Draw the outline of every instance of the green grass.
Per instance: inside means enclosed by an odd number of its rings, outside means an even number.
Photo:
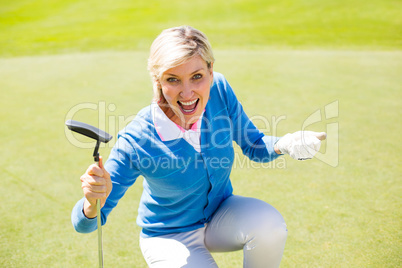
[[[77,148],[67,140],[64,123],[70,112],[80,104],[88,108],[75,112],[74,119],[101,126],[115,136],[117,130],[142,108],[150,103],[152,92],[150,80],[146,70],[147,50],[154,37],[164,28],[188,23],[203,30],[212,41],[216,56],[215,70],[225,74],[248,113],[267,134],[280,135],[301,129],[307,118],[316,111],[321,111],[323,120],[307,127],[312,130],[323,131],[331,124],[340,128],[336,131],[328,128],[329,136],[322,149],[324,160],[338,159],[338,163],[332,166],[318,159],[300,162],[284,157],[267,166],[252,164],[239,157],[232,174],[235,194],[255,197],[269,202],[281,212],[287,222],[289,234],[281,267],[402,267],[401,155],[402,145],[399,141],[402,92],[401,16],[399,1],[289,1],[201,1],[135,1],[131,3],[120,1],[15,1],[0,1],[0,113],[2,146],[0,167],[1,175],[0,267],[93,267],[97,265],[97,233],[84,235],[74,232],[70,220],[71,209],[82,194],[79,178],[92,161],[92,149]],[[111,214],[104,229],[105,267],[146,267],[138,245],[139,228],[135,222],[142,185],[140,178]],[[241,267],[242,251],[228,253],[213,253],[219,267]],[[339,117],[325,119],[325,106],[339,101]],[[108,145],[100,151],[106,158],[110,150]],[[329,148],[334,141],[340,146],[335,150]]]
[[[236,58],[231,58],[233,51],[217,50],[216,70],[225,73],[250,116],[265,115],[272,124],[271,116],[287,116],[275,128],[278,135],[301,128],[304,120],[315,111],[334,101],[339,100],[339,117],[323,121],[310,126],[311,130],[326,130],[326,123],[339,123],[339,166],[333,167],[318,160],[298,162],[286,157],[270,168],[244,163],[234,168],[232,178],[236,194],[260,198],[274,205],[283,215],[288,225],[289,235],[282,267],[382,267],[399,267],[401,246],[401,175],[400,158],[401,144],[397,139],[402,127],[398,122],[400,114],[402,52],[244,51],[236,53]],[[117,109],[106,110],[106,117],[102,117],[101,124],[106,122],[106,129],[115,134],[118,117],[126,119],[151,101],[151,86],[145,68],[146,52],[115,52],[55,56],[25,57],[0,60],[0,70],[3,76],[0,87],[7,92],[0,100],[2,146],[0,166],[3,176],[0,192],[2,199],[0,229],[0,267],[86,267],[96,265],[96,233],[87,235],[77,234],[72,228],[69,217],[73,205],[81,196],[79,177],[90,163],[92,150],[76,148],[66,140],[64,123],[66,115],[77,103],[115,104]],[[111,215],[104,229],[105,263],[110,267],[145,267],[138,245],[139,228],[135,225],[136,211],[142,187],[140,179],[130,190]],[[241,252],[214,254],[221,267],[241,267]],[[98,124],[99,111],[87,109],[77,112],[73,118]],[[107,157],[110,148],[102,148],[100,152]]]
[[[400,49],[402,45],[402,20],[401,3],[397,0],[377,0],[373,1],[353,0],[324,1],[320,0],[301,0],[265,1],[261,0],[235,1],[182,1],[176,0],[168,1],[158,0],[118,1],[106,0],[101,2],[93,0],[79,1],[46,1],[42,0],[32,1],[25,0],[11,1],[0,0],[0,55],[4,56],[45,54],[52,53],[67,53],[79,51],[148,49],[151,42],[164,28],[186,24],[196,27],[207,33],[214,47],[219,48],[256,48],[269,46],[276,48],[323,48],[340,49],[345,48],[362,49]]]

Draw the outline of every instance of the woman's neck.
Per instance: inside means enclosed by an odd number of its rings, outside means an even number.
[[[173,122],[181,127],[186,130],[190,130],[193,124],[187,124],[187,123],[182,121],[174,112],[170,107],[168,104],[166,104],[158,102],[158,105],[168,118]]]

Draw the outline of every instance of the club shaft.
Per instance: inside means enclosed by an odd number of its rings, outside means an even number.
[[[103,268],[103,250],[102,235],[101,216],[101,208],[100,199],[97,199],[97,220],[98,238],[98,248],[99,266],[101,268]]]
[[[98,254],[99,264],[99,268],[103,268],[104,267],[103,262],[103,251],[102,232],[101,213],[101,200],[99,199],[98,198],[96,203],[97,209],[97,223],[98,241]],[[96,163],[99,167],[99,160],[95,160],[95,165]]]

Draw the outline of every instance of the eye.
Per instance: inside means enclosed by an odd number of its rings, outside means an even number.
[[[194,80],[197,80],[202,78],[203,77],[202,74],[195,74],[193,77]]]
[[[173,77],[170,77],[165,80],[170,83],[175,83],[179,81],[177,78]]]

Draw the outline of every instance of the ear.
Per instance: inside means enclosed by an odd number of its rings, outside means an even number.
[[[213,64],[215,63],[211,62],[210,64],[210,68],[208,69],[210,73],[211,79],[211,87],[213,83]]]

